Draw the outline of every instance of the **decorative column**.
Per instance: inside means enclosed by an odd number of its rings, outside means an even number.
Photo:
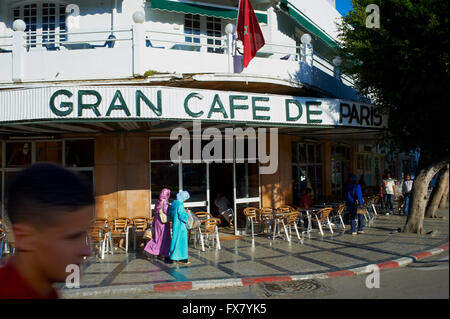
[[[145,19],[145,13],[141,11],[136,11],[133,15],[133,20],[134,22],[132,27],[133,41],[133,76],[143,76],[145,72],[143,64],[144,59],[145,37],[144,23]]]
[[[12,59],[13,63],[12,72],[12,82],[22,82],[23,77],[24,57],[26,50],[25,45],[26,47],[26,40],[25,33],[26,25],[23,20],[15,20],[13,23],[13,29],[14,31],[12,41],[13,41],[12,46]]]

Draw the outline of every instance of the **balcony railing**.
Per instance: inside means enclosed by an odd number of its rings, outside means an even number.
[[[230,35],[220,37],[166,32],[155,30],[145,30],[144,25],[140,23],[134,23],[130,29],[81,31],[73,32],[47,32],[32,38],[23,31],[14,31],[12,36],[0,36],[0,83],[25,82],[121,79],[135,77],[142,77],[150,71],[154,74],[177,74],[181,73],[200,74],[241,74],[247,77],[252,76],[261,81],[284,81],[288,85],[295,82],[311,85],[342,98],[354,98],[354,93],[350,87],[353,83],[349,77],[340,74],[336,77],[336,69],[330,62],[313,52],[311,48],[274,43],[267,43],[258,53],[247,69],[242,69],[242,43]]]

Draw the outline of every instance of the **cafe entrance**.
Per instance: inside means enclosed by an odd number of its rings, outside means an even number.
[[[237,236],[246,226],[246,219],[243,212],[246,207],[255,207],[260,208],[261,189],[260,185],[259,164],[254,157],[249,157],[247,152],[241,157],[234,156],[226,161],[224,157],[221,163],[201,160],[197,163],[186,161],[173,162],[170,158],[170,150],[177,142],[168,138],[156,137],[150,137],[150,182],[151,204],[152,211],[162,189],[168,187],[171,191],[170,201],[175,200],[178,191],[187,190],[190,194],[190,199],[185,202],[185,207],[194,211],[206,211],[213,215],[216,214],[217,209],[214,203],[218,192],[222,193],[229,201],[234,213],[234,232]],[[236,147],[234,139],[232,147]]]

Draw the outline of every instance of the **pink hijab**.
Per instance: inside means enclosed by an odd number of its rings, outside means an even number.
[[[159,217],[159,211],[161,207],[161,203],[163,199],[164,200],[163,209],[164,213],[167,214],[169,203],[168,201],[170,197],[170,190],[166,188],[165,188],[161,190],[159,199],[157,201],[155,205],[155,215],[157,214]]]

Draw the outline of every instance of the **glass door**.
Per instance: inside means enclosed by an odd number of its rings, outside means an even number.
[[[209,170],[208,164],[204,163],[197,164],[187,163],[182,163],[181,167],[180,182],[180,190],[185,190],[189,192],[190,196],[189,200],[185,202],[184,206],[194,211],[210,211],[208,202],[209,194],[208,170]]]
[[[235,213],[234,219],[235,235],[239,234],[239,231],[245,229],[247,220],[243,212],[246,207],[253,207],[260,208],[260,185],[259,164],[250,162],[247,158],[243,163],[234,163],[234,215]]]

